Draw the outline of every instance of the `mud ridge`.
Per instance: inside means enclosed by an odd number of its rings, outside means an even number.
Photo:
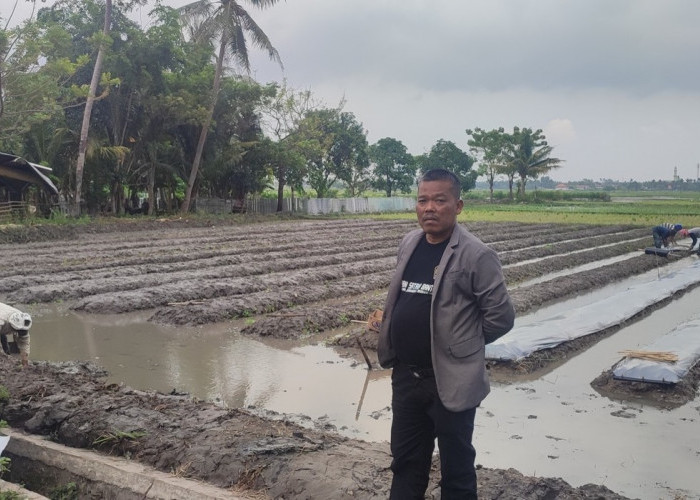
[[[20,376],[14,359],[0,356],[0,376],[5,382],[11,398],[0,403],[0,418],[7,420],[12,427],[34,434],[44,435],[69,446],[94,449],[113,455],[126,456],[160,470],[203,481],[221,487],[263,493],[269,498],[351,498],[374,499],[387,498],[390,481],[388,444],[354,440],[300,426],[284,418],[264,418],[242,409],[229,409],[191,399],[185,395],[168,395],[138,391],[117,384],[106,385],[98,375],[98,370],[86,364],[77,364],[70,370],[47,363],[35,363]],[[594,498],[616,500],[625,498],[600,485],[586,485],[576,489],[560,479],[528,477],[513,470],[484,469],[477,470],[481,499],[532,500],[544,498]],[[438,470],[433,466],[430,489],[431,495],[437,492]]]

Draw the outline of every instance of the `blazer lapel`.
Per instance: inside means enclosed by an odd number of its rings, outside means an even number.
[[[454,253],[457,246],[458,247],[460,235],[459,228],[455,226],[447,246],[445,249],[439,264],[436,270],[436,273],[434,277],[433,298],[434,298],[439,288],[447,264]]]

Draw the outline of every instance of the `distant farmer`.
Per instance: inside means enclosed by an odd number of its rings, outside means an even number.
[[[675,238],[676,232],[680,230],[682,226],[678,225],[674,226],[671,228],[669,228],[664,225],[657,225],[652,230],[652,234],[654,241],[654,246],[657,248],[663,248],[668,247],[671,242],[675,242]],[[675,229],[676,226],[679,228]]]
[[[15,308],[0,302],[0,340],[3,352],[8,355],[13,354],[20,354],[21,361],[23,366],[28,366],[28,357],[30,349],[30,339],[28,331],[31,327],[32,323],[31,317],[28,313],[24,313]]]
[[[390,500],[423,499],[428,484],[434,448],[437,439],[441,466],[441,499],[477,499],[477,478],[475,468],[475,450],[472,444],[476,408],[490,391],[485,362],[485,345],[507,333],[513,326],[515,311],[507,290],[497,254],[456,221],[463,207],[460,181],[453,173],[438,168],[425,173],[418,183],[416,211],[420,228],[407,234],[399,245],[396,271],[389,288],[378,340],[378,359],[382,367],[392,367],[392,383],[391,469],[393,473]]]
[[[678,223],[673,224],[671,223],[663,223],[662,226],[668,229],[674,230],[676,234],[669,236],[668,241],[669,244],[674,245],[676,244],[675,236],[683,229],[682,225]]]

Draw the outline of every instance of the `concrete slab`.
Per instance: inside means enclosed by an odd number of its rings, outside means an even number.
[[[47,440],[40,437],[5,428],[3,432],[11,437],[4,453],[14,460],[10,471],[17,474],[16,466],[22,464],[37,463],[44,467],[61,471],[62,481],[67,477],[76,478],[71,480],[88,486],[92,492],[101,491],[104,498],[130,498],[181,500],[190,500],[195,498],[199,500],[244,500],[249,497],[207,484],[165,473],[120,457],[111,457],[89,450],[71,448]],[[23,483],[30,487],[28,480],[22,480]]]

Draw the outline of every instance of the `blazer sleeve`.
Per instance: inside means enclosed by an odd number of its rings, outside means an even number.
[[[475,273],[473,287],[482,315],[482,327],[485,343],[489,344],[505,334],[513,328],[515,317],[515,310],[506,286],[498,255],[490,248],[480,254],[476,265],[479,272]]]

